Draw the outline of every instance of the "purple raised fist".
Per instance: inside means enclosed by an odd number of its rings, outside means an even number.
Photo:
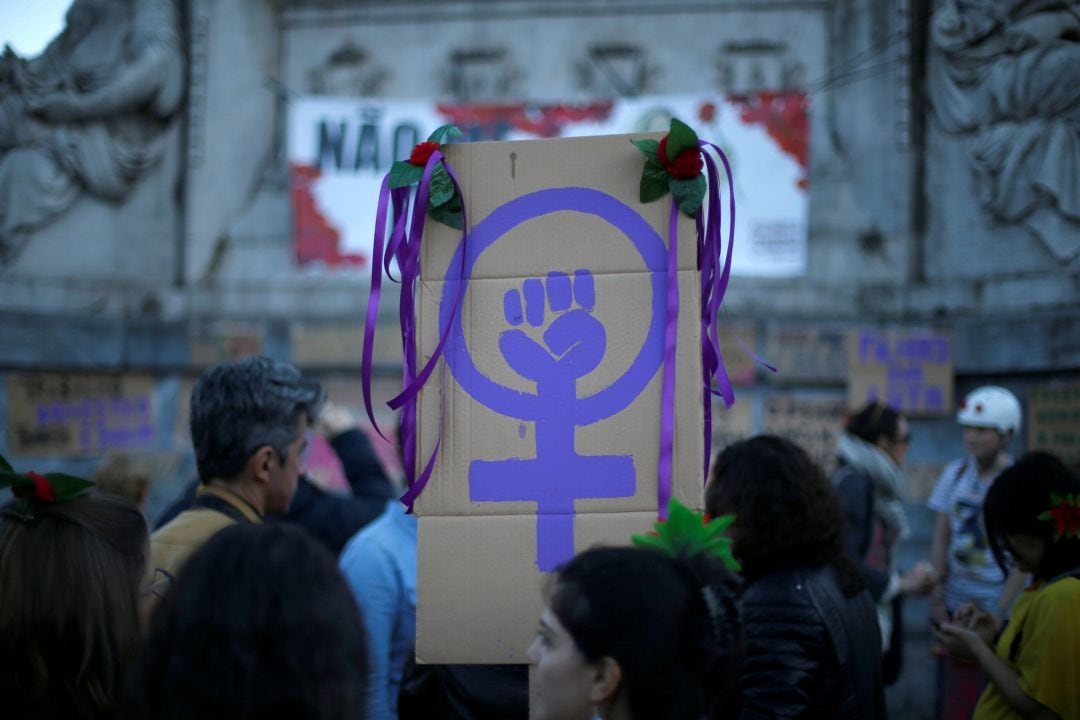
[[[573,381],[589,373],[599,365],[606,349],[606,333],[602,324],[592,314],[595,304],[595,283],[591,271],[578,269],[572,279],[564,272],[550,272],[544,282],[534,277],[524,281],[522,289],[508,290],[504,297],[504,314],[510,325],[521,326],[526,322],[533,327],[542,327],[549,322],[542,336],[543,344],[533,339],[522,329],[511,329],[502,333],[499,340],[500,350],[512,369],[523,377],[540,383]]]

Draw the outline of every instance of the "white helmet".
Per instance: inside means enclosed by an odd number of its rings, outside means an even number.
[[[982,386],[969,393],[961,402],[956,421],[962,426],[992,428],[1002,433],[1019,430],[1021,416],[1020,404],[1015,395],[1008,390],[998,386]]]

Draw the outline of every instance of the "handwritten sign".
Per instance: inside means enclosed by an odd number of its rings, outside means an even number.
[[[1056,385],[1035,385],[1029,390],[1028,397],[1029,418],[1028,423],[1028,448],[1043,450],[1054,453],[1068,463],[1080,462],[1080,383]]]
[[[9,446],[12,455],[96,455],[110,450],[123,451],[150,449],[157,447],[157,426],[153,395],[154,381],[148,376],[47,373],[8,373],[7,378]]]
[[[835,467],[836,445],[845,411],[843,398],[821,397],[803,397],[786,394],[775,394],[766,398],[762,431],[789,439],[803,447],[826,473],[831,473]]]
[[[875,400],[882,400],[905,414],[927,416],[948,414],[953,408],[953,390],[952,339],[948,333],[921,329],[896,330],[856,329],[848,334],[848,408],[855,409]]]

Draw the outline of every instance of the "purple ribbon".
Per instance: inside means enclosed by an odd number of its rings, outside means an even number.
[[[676,354],[679,307],[678,280],[678,230],[679,208],[673,197],[669,217],[668,240],[667,287],[661,406],[661,427],[658,469],[658,513],[660,520],[666,520],[671,493],[674,434]]]
[[[733,179],[729,163],[723,151],[714,144],[706,141],[699,141],[706,168],[708,183],[708,211],[698,215],[698,264],[701,280],[701,338],[704,426],[704,445],[703,478],[707,478],[711,452],[712,412],[712,395],[722,396],[727,409],[734,403],[734,391],[724,364],[719,342],[718,314],[730,277],[734,238],[735,206]],[[728,181],[729,195],[728,240],[723,265],[720,264],[722,211],[720,201],[718,168],[707,148],[715,150],[723,163]]]
[[[440,334],[436,348],[423,367],[417,371],[415,313],[415,293],[420,274],[420,249],[429,201],[431,174],[441,160],[459,195],[461,191],[458,179],[441,152],[435,151],[428,159],[411,208],[411,223],[406,223],[410,210],[408,188],[388,189],[389,175],[383,180],[377,209],[372,270],[373,274],[366,317],[361,371],[365,409],[374,428],[385,439],[375,420],[371,402],[372,356],[383,272],[392,280],[391,265],[396,259],[402,288],[399,306],[404,371],[402,391],[388,402],[389,408],[401,411],[400,429],[408,491],[400,498],[410,512],[432,473],[443,438],[445,397],[440,390],[440,423],[436,443],[419,476],[416,472],[417,396],[438,364],[449,336],[454,317],[460,309],[465,283],[459,283],[452,310]],[[389,242],[384,241],[391,198],[394,221]],[[462,246],[467,244],[467,223],[463,206]],[[466,253],[462,252],[462,278]]]

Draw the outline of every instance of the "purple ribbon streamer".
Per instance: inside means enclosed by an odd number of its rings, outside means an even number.
[[[714,394],[723,397],[726,407],[730,408],[734,401],[734,391],[724,363],[719,343],[718,314],[730,277],[734,239],[735,205],[733,179],[729,163],[723,151],[714,144],[706,141],[699,141],[707,172],[709,200],[708,211],[703,223],[700,215],[698,221],[699,248],[698,263],[701,279],[701,342],[703,383],[704,441],[703,478],[707,478],[711,456],[712,398]],[[728,240],[723,266],[720,266],[722,213],[720,201],[718,168],[707,148],[715,150],[724,165],[728,181],[729,195]],[[713,387],[714,379],[717,387]]]
[[[436,443],[420,475],[416,474],[417,414],[417,396],[441,358],[455,314],[459,312],[465,284],[460,282],[448,323],[441,329],[438,343],[430,358],[418,372],[416,356],[415,301],[416,286],[420,275],[420,251],[426,214],[429,202],[431,177],[438,162],[442,162],[459,195],[461,191],[458,179],[440,151],[435,151],[428,159],[413,202],[410,208],[408,187],[389,190],[389,175],[383,180],[377,210],[372,270],[373,274],[366,317],[361,370],[365,407],[369,420],[380,436],[386,439],[375,420],[371,402],[372,359],[383,273],[392,280],[399,281],[402,287],[399,305],[399,318],[402,332],[403,374],[402,392],[388,402],[389,408],[401,411],[400,430],[405,473],[409,488],[401,499],[411,514],[413,504],[424,488],[434,468],[443,437],[445,406],[445,396],[440,392],[440,423]],[[389,209],[393,205],[394,221],[389,243],[384,240]],[[462,244],[467,243],[467,224],[463,207]],[[390,264],[396,260],[400,279],[393,278]],[[411,222],[405,231],[411,208]],[[467,254],[462,252],[462,267]],[[465,275],[461,267],[459,278]]]
[[[666,313],[664,335],[663,375],[662,384],[660,449],[658,467],[658,513],[660,520],[666,520],[671,494],[675,404],[675,376],[679,304],[678,283],[678,204],[672,199],[668,231],[668,251]]]

